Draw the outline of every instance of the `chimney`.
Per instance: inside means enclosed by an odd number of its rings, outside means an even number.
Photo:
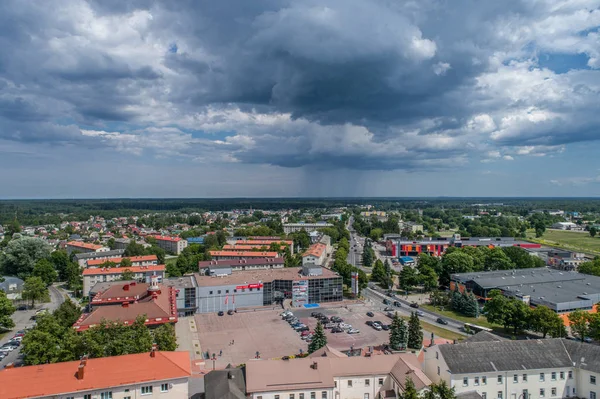
[[[76,376],[78,380],[80,380],[84,379],[84,373],[85,367],[87,363],[87,355],[84,355],[81,359],[80,365],[78,367]]]
[[[123,290],[125,291],[129,291],[129,284],[127,284],[123,286]]]
[[[12,362],[8,363],[5,367],[5,369],[10,369],[14,368],[14,364]]]
[[[319,369],[318,368],[318,364],[316,361],[312,363],[311,368],[315,370]]]
[[[152,358],[156,357],[156,353],[158,350],[158,345],[154,343],[151,350],[150,355]]]
[[[127,302],[123,302],[122,305],[123,308],[128,308],[129,303]]]

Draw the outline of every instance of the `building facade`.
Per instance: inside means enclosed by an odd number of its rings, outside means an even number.
[[[95,244],[87,243],[76,241],[70,241],[65,244],[65,249],[69,255],[76,251],[80,253],[103,252],[110,251],[110,248]]]
[[[115,267],[111,268],[88,268],[82,271],[83,281],[83,295],[89,295],[90,291],[95,284],[105,282],[109,282],[122,280],[122,277],[126,270],[134,274],[133,280],[140,282],[150,283],[152,276],[156,276],[159,282],[165,277],[165,265],[149,265],[147,266]]]
[[[313,244],[309,247],[307,251],[302,254],[302,262],[303,266],[308,265],[326,266],[325,262],[327,258],[327,245],[319,242]]]
[[[83,268],[87,267],[87,262],[91,260],[106,260],[111,258],[120,257],[123,255],[124,251],[123,249],[118,249],[116,250],[104,251],[100,252],[78,253],[74,255],[75,258],[80,267]]]
[[[212,275],[223,274],[222,271],[226,274],[230,274],[233,272],[248,270],[267,269],[282,269],[285,265],[285,260],[281,256],[276,258],[266,258],[236,259],[222,260],[200,261],[198,264],[200,274],[205,275]]]
[[[161,248],[168,252],[173,254],[178,255],[188,246],[188,242],[180,237],[158,236],[149,236],[156,240],[156,245]]]
[[[208,252],[210,253],[212,259],[217,261],[228,260],[258,259],[259,258],[278,258],[279,256],[278,252],[264,251],[239,251],[235,250],[227,251],[213,250]]]
[[[333,225],[329,223],[321,222],[316,223],[289,223],[283,224],[284,234],[288,234],[304,230],[307,232],[309,232],[328,227],[333,227]]]

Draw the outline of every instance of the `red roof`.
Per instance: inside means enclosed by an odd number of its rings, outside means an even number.
[[[293,245],[293,241],[291,240],[275,239],[264,239],[260,240],[252,239],[250,240],[242,240],[236,241],[235,245],[260,245],[271,246],[269,245],[273,243],[280,244],[284,244],[289,246]]]
[[[274,258],[278,256],[277,252],[269,252],[247,251],[209,251],[210,255],[214,257],[224,256],[243,257],[263,257]]]
[[[97,266],[101,265],[106,262],[121,263],[122,259],[128,259],[132,261],[132,263],[150,261],[157,261],[158,259],[156,255],[145,255],[147,256],[121,257],[117,257],[106,259],[100,259],[88,260],[87,263],[88,266]]]
[[[321,243],[318,243],[311,245],[308,249],[302,256],[310,256],[321,257],[323,253],[326,249],[326,245]]]
[[[74,361],[6,369],[0,371],[0,397],[4,399],[13,399],[32,398],[64,395],[70,393],[81,392],[156,381],[161,381],[189,377],[191,373],[190,357],[188,351],[168,352],[156,351],[154,358],[148,353],[134,354],[94,359],[88,359],[84,368],[83,379],[77,379],[77,372],[81,361]]]
[[[85,275],[99,275],[120,274],[127,270],[128,270],[134,273],[142,272],[163,271],[165,270],[165,265],[149,265],[147,266],[134,266],[124,267],[102,268],[95,268],[95,267],[84,269],[82,273],[85,277]]]
[[[157,240],[168,241],[175,242],[180,241],[183,239],[179,237],[175,237],[165,236],[156,235],[154,236],[149,236],[154,238]]]
[[[93,244],[89,243],[85,243],[76,241],[70,241],[72,242],[67,242],[66,245],[76,247],[88,249],[97,250],[103,247],[100,245]]]

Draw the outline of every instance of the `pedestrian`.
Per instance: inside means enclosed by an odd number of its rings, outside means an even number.
[[[222,355],[222,350],[220,350],[219,357],[223,356]]]
[[[232,345],[234,345],[234,342],[236,341],[232,340]]]

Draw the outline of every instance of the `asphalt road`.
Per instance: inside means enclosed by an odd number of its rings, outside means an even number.
[[[31,318],[38,309],[47,309],[51,312],[58,308],[64,301],[64,297],[56,287],[50,285],[49,289],[50,299],[49,303],[36,304],[34,309],[30,309],[23,311],[16,311],[12,316],[12,318],[15,323],[15,327],[4,335],[0,340],[0,346],[11,340],[11,339],[17,331],[32,327],[36,324]],[[5,358],[0,361],[0,368],[4,368],[7,364],[12,362],[17,366],[20,362],[20,358],[19,356],[21,347],[18,348],[9,353]]]

